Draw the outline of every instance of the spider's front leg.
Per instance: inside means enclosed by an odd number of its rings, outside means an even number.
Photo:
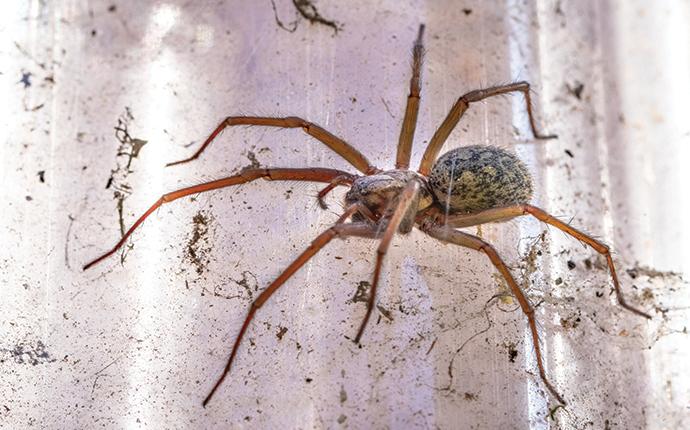
[[[355,344],[359,342],[370,317],[376,301],[376,294],[383,260],[395,233],[398,229],[411,228],[415,219],[410,217],[415,213],[421,186],[417,180],[411,180],[405,187],[399,197],[395,210],[385,226],[385,230],[382,236],[378,247],[372,284],[369,294],[366,313],[354,340]],[[384,222],[387,220],[383,220],[379,222]]]
[[[282,118],[276,117],[234,116],[230,116],[220,123],[209,136],[202,145],[191,157],[181,160],[169,163],[165,166],[171,166],[186,163],[196,159],[226,127],[241,125],[256,126],[262,126],[284,128],[301,128],[308,134],[323,143],[346,160],[357,169],[366,174],[373,174],[380,170],[369,162],[366,157],[351,145],[344,140],[332,134],[318,125],[298,117],[286,117]]]
[[[186,196],[250,182],[262,178],[269,180],[282,180],[322,182],[330,183],[337,177],[344,182],[349,178],[350,184],[355,176],[343,171],[323,168],[250,168],[242,170],[239,174],[177,190],[163,195],[131,226],[112,249],[85,265],[82,269],[86,270],[108,257],[121,248],[130,236],[146,218],[161,206]]]
[[[566,403],[563,398],[547,378],[543,361],[543,357],[539,341],[539,336],[536,321],[534,309],[524,293],[520,288],[505,264],[495,249],[490,244],[475,236],[456,230],[449,226],[427,226],[422,229],[432,237],[444,242],[454,244],[482,252],[488,256],[492,263],[501,274],[510,287],[524,314],[526,315],[530,329],[537,362],[537,365],[541,379],[550,392],[561,404],[565,405]]]
[[[425,27],[422,23],[419,28],[417,38],[413,47],[412,74],[410,81],[410,88],[404,117],[399,138],[396,157],[396,169],[408,169],[411,155],[411,149],[416,128],[420,100],[421,82],[421,68],[424,51],[423,42],[423,36]]]
[[[376,230],[368,223],[359,223],[343,224],[347,219],[358,211],[364,210],[365,217],[369,212],[361,205],[357,203],[348,207],[336,224],[318,236],[305,251],[300,254],[257,298],[251,305],[240,330],[234,342],[231,354],[222,373],[203,402],[203,406],[206,406],[229,373],[236,354],[247,329],[259,308],[298,270],[334,238],[338,237],[343,238],[353,236],[369,238],[375,238],[377,234]]]
[[[330,183],[317,194],[317,200],[321,208],[325,210],[329,208],[328,207],[325,201],[325,197],[334,189],[338,186],[343,185],[351,185],[353,181],[353,175],[343,176],[334,178]]]
[[[533,134],[536,139],[552,139],[558,137],[555,135],[543,135],[537,129],[535,120],[533,115],[529,83],[523,81],[504,85],[491,87],[469,92],[461,96],[452,107],[439,128],[437,129],[425,151],[418,170],[421,175],[428,176],[438,156],[443,145],[471,103],[483,100],[487,98],[513,92],[519,92],[523,93],[531,129]]]

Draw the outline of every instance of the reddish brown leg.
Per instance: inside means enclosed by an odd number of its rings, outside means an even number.
[[[421,84],[421,68],[424,50],[422,41],[425,25],[420,25],[417,39],[413,48],[412,75],[410,82],[410,90],[407,101],[406,109],[398,144],[396,159],[396,169],[408,169],[411,155],[411,149],[415,132],[419,108]]]
[[[229,358],[222,374],[213,387],[203,402],[204,408],[211,399],[228,374],[230,370],[239,346],[246,331],[256,312],[289,278],[321,249],[335,237],[341,237],[356,236],[370,238],[376,237],[376,232],[369,224],[365,223],[343,224],[343,222],[358,210],[358,206],[352,205],[341,217],[335,225],[318,236],[307,249],[282,272],[279,277],[266,288],[251,305],[240,331],[236,338]]]
[[[479,238],[454,229],[448,226],[435,227],[425,228],[426,233],[435,238],[442,241],[473,249],[485,253],[509,285],[523,312],[527,317],[531,333],[540,376],[545,385],[551,393],[560,403],[565,404],[564,400],[547,378],[544,366],[542,353],[539,341],[539,336],[536,323],[535,312],[529,301],[512,276],[507,267],[493,247]]]
[[[395,233],[403,222],[405,222],[405,216],[409,214],[409,210],[413,202],[417,201],[416,197],[420,189],[420,184],[416,181],[412,180],[407,185],[401,194],[394,212],[387,224],[378,248],[372,285],[368,299],[366,313],[355,338],[355,343],[359,343],[360,339],[367,324],[375,304],[376,297],[376,293],[381,271],[383,259],[389,247],[391,241]]]
[[[263,126],[285,128],[302,128],[305,132],[323,143],[335,152],[340,155],[357,169],[366,174],[372,174],[379,170],[368,161],[365,156],[345,141],[329,132],[317,125],[298,117],[288,117],[282,118],[266,117],[232,116],[221,122],[205,141],[199,149],[189,158],[169,163],[165,166],[170,166],[185,163],[196,159],[206,148],[226,127],[240,125],[248,125]]]
[[[646,318],[651,319],[651,315],[630,305],[625,300],[621,288],[613,260],[609,249],[606,245],[566,223],[561,221],[539,208],[531,205],[524,204],[500,208],[491,209],[474,214],[462,215],[453,215],[449,216],[442,222],[447,225],[458,228],[471,226],[490,222],[503,221],[518,216],[531,215],[540,220],[559,229],[586,244],[605,257],[610,272],[618,302],[624,308],[636,314]]]
[[[82,269],[86,270],[116,252],[140,224],[160,206],[186,196],[253,181],[262,178],[269,180],[289,180],[298,181],[331,182],[334,178],[352,176],[345,172],[333,169],[319,168],[276,168],[272,169],[256,168],[249,168],[236,175],[177,190],[164,195],[149,208],[127,231],[116,245],[109,251],[85,265]]]
[[[329,193],[338,186],[343,185],[351,185],[355,176],[353,175],[349,175],[347,176],[334,178],[328,185],[317,194],[318,203],[322,209],[328,209],[327,205],[324,200],[327,194]]]
[[[434,134],[424,154],[418,172],[425,176],[428,176],[441,149],[448,137],[472,102],[473,103],[494,96],[518,91],[523,93],[531,129],[536,139],[549,139],[556,138],[556,135],[543,135],[538,132],[533,115],[530,94],[530,87],[528,82],[519,82],[509,84],[482,89],[469,92],[461,96],[452,107],[441,125]]]

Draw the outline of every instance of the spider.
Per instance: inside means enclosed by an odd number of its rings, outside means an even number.
[[[536,139],[551,139],[557,136],[539,134],[532,112],[529,82],[518,82],[471,91],[459,97],[429,142],[417,171],[409,169],[420,99],[424,25],[420,25],[412,53],[412,73],[404,117],[397,147],[395,169],[383,170],[371,164],[355,147],[316,124],[297,117],[230,116],[220,123],[192,156],[165,166],[179,165],[195,160],[226,127],[241,125],[287,128],[299,128],[337,153],[364,175],[359,175],[328,168],[244,168],[239,174],[173,191],[163,195],[131,226],[113,248],[84,266],[86,270],[115,253],[146,218],[162,205],[187,196],[262,179],[274,181],[309,181],[327,184],[317,195],[320,205],[325,208],[324,197],[338,186],[350,186],[345,196],[345,208],[335,224],[320,234],[252,303],[236,338],[229,358],[222,373],[202,403],[205,408],[228,374],[243,338],[256,313],[289,278],[334,238],[361,237],[379,240],[366,312],[353,341],[358,344],[373,310],[383,261],[395,233],[407,234],[415,227],[439,241],[483,252],[507,282],[528,322],[540,377],[547,389],[563,405],[565,401],[546,376],[539,339],[534,308],[493,246],[481,238],[457,229],[530,215],[561,230],[589,246],[605,257],[618,302],[623,308],[650,320],[650,315],[628,304],[624,299],[609,248],[601,242],[529,203],[532,195],[532,183],[530,175],[524,164],[512,153],[492,146],[470,146],[454,149],[438,157],[448,137],[471,104],[495,96],[512,93],[522,93],[532,133]]]

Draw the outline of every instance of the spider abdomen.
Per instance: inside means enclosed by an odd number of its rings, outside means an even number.
[[[528,203],[532,195],[532,186],[531,177],[525,165],[516,155],[497,147],[473,145],[459,148],[449,151],[438,159],[429,176],[429,184],[437,200],[445,210],[451,213],[472,213],[492,208]]]

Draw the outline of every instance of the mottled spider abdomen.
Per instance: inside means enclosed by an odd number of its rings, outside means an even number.
[[[443,208],[452,213],[472,213],[488,209],[530,202],[532,194],[531,177],[525,165],[514,154],[497,147],[474,145],[451,150],[438,159],[429,176],[429,184],[435,196]]]

